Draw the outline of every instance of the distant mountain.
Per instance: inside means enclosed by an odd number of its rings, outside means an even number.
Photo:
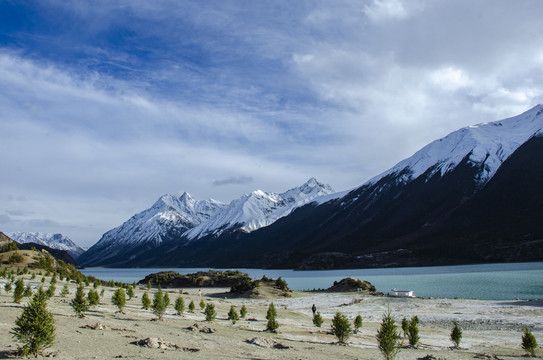
[[[19,244],[32,243],[43,245],[52,249],[63,250],[67,252],[72,258],[77,259],[85,250],[76,244],[68,237],[61,234],[51,234],[39,232],[14,232],[7,235]]]
[[[322,184],[313,178],[301,186],[289,190],[281,194],[269,193],[258,190],[234,200],[228,206],[215,200],[197,201],[185,192],[179,199],[169,194],[162,196],[152,207],[137,214],[120,226],[103,234],[102,239],[77,260],[85,266],[112,265],[119,266],[149,260],[149,251],[173,244],[177,246],[191,242],[207,236],[216,237],[234,232],[248,233],[266,226],[287,215],[294,209],[312,202],[325,201],[334,196],[335,192],[329,185]]]
[[[288,215],[292,210],[312,202],[329,195],[335,194],[335,191],[328,185],[320,183],[314,178],[312,178],[301,186],[289,190],[281,194],[269,193],[258,190],[234,200],[227,206],[214,213],[212,217],[187,231],[184,235],[191,240],[209,235],[220,236],[224,231],[233,229],[243,231],[249,233],[258,229],[269,225],[273,223],[278,219]]]
[[[407,159],[348,193],[336,193],[314,180],[283,194],[253,192],[217,209],[204,221],[177,232],[143,252],[135,253],[132,246],[125,248],[114,257],[88,264],[111,266],[254,267],[305,268],[332,268],[458,264],[465,263],[543,260],[543,195],[539,188],[543,182],[543,106],[539,105],[524,113],[505,120],[465,127],[429,144]],[[110,241],[122,241],[120,237]]]
[[[148,250],[158,247],[162,243],[178,239],[188,230],[208,219],[216,212],[227,205],[215,200],[197,201],[189,193],[184,193],[180,198],[172,195],[163,195],[148,209],[136,214],[120,226],[105,233],[102,238],[78,259],[79,263],[86,266],[116,263],[140,257],[145,257]]]

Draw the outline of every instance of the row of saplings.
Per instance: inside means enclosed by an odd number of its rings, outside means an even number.
[[[23,309],[22,313],[15,321],[15,326],[11,332],[22,345],[18,348],[21,355],[38,355],[45,349],[53,345],[55,338],[55,323],[53,315],[46,308],[46,303],[51,294],[40,287],[31,300]],[[400,350],[403,343],[394,318],[389,310],[383,316],[381,324],[376,336],[379,348],[386,360],[393,359]],[[83,317],[89,306],[98,304],[99,296],[96,289],[91,289],[85,297],[84,286],[80,285],[77,289],[75,296],[70,303],[75,312],[79,317]],[[152,303],[146,291],[142,298],[142,304],[145,309],[151,308],[160,321],[170,303],[169,295],[159,287],[155,293]],[[344,314],[337,312],[332,320],[332,332],[338,339],[340,343],[346,343],[352,331],[350,322]],[[403,332],[403,338],[407,337],[410,346],[415,346],[419,343],[418,327],[419,319],[415,316],[411,320],[403,319],[401,325]],[[535,338],[527,327],[522,338],[522,348],[533,356],[538,345]],[[278,329],[277,312],[273,303],[268,306],[266,317],[267,321],[266,330],[274,332]],[[126,301],[126,295],[123,288],[118,288],[114,293],[112,300],[122,314]],[[206,304],[201,298],[200,308],[204,310],[206,321],[213,321],[216,316],[215,306],[210,303]],[[457,322],[453,322],[453,327],[449,337],[457,349],[462,338],[462,331]],[[234,323],[247,315],[246,305],[242,305],[239,316],[234,306],[231,307],[227,318]],[[28,295],[28,289],[24,288],[24,282],[16,282],[14,293],[14,301],[20,302],[22,291],[24,296]],[[179,296],[176,300],[174,307],[178,315],[183,314],[185,306],[183,298]],[[317,327],[321,327],[324,321],[318,311],[313,318],[313,322]],[[359,314],[354,320],[354,330],[355,334],[362,326],[362,319]],[[192,300],[188,307],[188,311],[194,311],[195,305]],[[127,292],[131,299],[133,295],[133,289],[128,287]]]

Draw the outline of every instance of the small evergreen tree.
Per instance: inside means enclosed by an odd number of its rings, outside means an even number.
[[[15,283],[15,288],[13,294],[13,298],[15,303],[20,303],[24,295],[24,291],[25,291],[24,287],[24,283],[22,279],[18,279]]]
[[[112,298],[112,303],[118,307],[120,313],[123,313],[123,310],[126,303],[126,296],[124,291],[123,288],[119,287],[114,293],[113,297]]]
[[[147,284],[147,289],[150,290],[151,290],[152,284],[151,286],[151,282],[150,280]]]
[[[205,303],[203,299],[201,299],[199,305],[200,309],[202,310],[204,309],[206,304]]]
[[[170,299],[168,293],[166,292],[164,292],[164,300],[166,309],[168,307],[170,303]]]
[[[39,288],[33,298],[24,308],[21,315],[16,319],[14,327],[11,332],[16,339],[23,345],[18,348],[20,355],[32,355],[37,356],[45,349],[53,345],[55,338],[55,321],[52,313],[47,310],[47,297],[42,288]]]
[[[162,320],[167,307],[161,287],[159,285],[157,293],[155,292],[152,306],[153,312],[158,318],[160,320]]]
[[[134,296],[134,290],[132,286],[128,286],[127,288],[126,295],[128,296],[128,300],[131,300]]]
[[[228,313],[228,320],[231,320],[234,325],[239,319],[239,316],[234,306],[232,304]]]
[[[12,288],[12,286],[10,282],[8,282],[4,285],[4,289],[7,293],[11,292]]]
[[[535,356],[535,349],[536,349],[538,345],[536,340],[534,336],[531,332],[526,326],[524,329],[524,333],[522,337],[522,348],[527,352],[533,357]]]
[[[276,318],[277,318],[277,312],[273,303],[272,301],[269,306],[267,312],[266,319],[268,320],[266,329],[267,331],[276,332],[279,326],[279,325]]]
[[[95,306],[99,304],[100,298],[98,293],[96,289],[92,288],[94,289],[89,290],[88,294],[87,295],[88,301],[90,306]]]
[[[25,288],[23,295],[23,297],[31,297],[33,293],[32,289],[30,285],[31,284],[27,284],[27,286]]]
[[[321,327],[323,323],[323,319],[320,313],[321,312],[317,312],[313,317],[313,324],[317,327]]]
[[[340,343],[346,343],[346,341],[349,337],[351,333],[351,327],[350,323],[345,315],[337,311],[332,321],[332,330],[333,334],[337,337]]]
[[[395,324],[395,321],[389,309],[387,312],[383,314],[382,321],[379,329],[376,336],[378,344],[379,349],[382,353],[385,359],[386,360],[392,360],[397,354],[400,350],[401,343],[399,343],[400,335],[396,332],[397,328]]]
[[[355,318],[353,323],[354,327],[354,332],[355,334],[359,332],[357,331],[362,327],[363,323],[362,317],[359,313]]]
[[[52,298],[54,296],[56,289],[56,288],[55,284],[50,284],[48,288],[46,293],[48,297],[48,298]]]
[[[67,296],[69,293],[68,287],[67,284],[64,284],[63,289],[62,289],[60,294],[63,298]]]
[[[205,314],[206,321],[212,322],[211,321],[215,320],[216,314],[216,312],[214,304],[210,303],[209,303],[207,304],[206,304],[204,312]]]
[[[415,347],[418,343],[420,339],[419,335],[418,324],[419,322],[417,317],[416,316],[411,319],[411,320],[409,324],[408,333],[408,337],[409,345]]]
[[[147,310],[149,309],[151,305],[151,301],[147,292],[144,292],[144,293],[142,297],[142,305],[145,310]]]
[[[183,314],[185,307],[184,299],[180,296],[179,295],[176,299],[175,304],[174,306],[177,313],[177,315],[181,316]]]
[[[456,348],[458,348],[462,338],[462,331],[457,322],[455,321],[453,321],[453,327],[450,336],[450,338]]]
[[[404,339],[407,335],[409,328],[409,322],[405,316],[402,320],[401,325],[401,326],[403,333],[403,337]]]
[[[240,310],[240,316],[241,318],[245,318],[247,313],[247,309],[245,305],[246,304],[243,304]]]
[[[191,302],[189,304],[188,308],[189,312],[193,313],[195,309],[195,305],[193,300],[191,300]]]
[[[84,286],[80,285],[77,289],[75,296],[72,300],[70,304],[74,310],[77,316],[81,318],[84,317],[84,311],[85,313],[88,309],[88,305],[84,292]]]

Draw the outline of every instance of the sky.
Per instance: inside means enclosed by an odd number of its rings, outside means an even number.
[[[197,199],[213,198],[227,203],[243,194],[259,189],[279,193],[300,185],[313,177],[339,191],[355,188],[409,156],[428,143],[462,127],[513,116],[543,102],[543,0],[368,0],[348,1],[108,0],[80,1],[44,0],[0,0],[0,232],[24,231],[62,233],[86,248],[98,241],[102,234],[152,205],[161,195],[187,192]]]

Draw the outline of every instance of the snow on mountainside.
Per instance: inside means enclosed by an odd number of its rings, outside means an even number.
[[[538,105],[520,115],[499,121],[465,127],[427,145],[410,157],[400,162],[392,168],[369,180],[365,185],[371,185],[388,175],[396,175],[408,170],[400,177],[399,181],[408,182],[423,174],[428,170],[432,169],[430,176],[438,172],[442,175],[452,170],[468,155],[471,162],[482,167],[478,180],[479,185],[484,185],[493,176],[504,161],[521,145],[534,136],[540,136],[543,128],[543,105]]]
[[[185,192],[182,196],[178,198],[172,195],[162,195],[150,208],[135,215],[120,226],[105,233],[100,240],[95,246],[110,245],[110,244],[123,245],[133,245],[152,242],[156,245],[160,244],[166,236],[172,232],[180,234],[208,219],[212,214],[227,205],[213,199],[196,201],[190,194]]]
[[[15,232],[7,234],[10,238],[19,243],[34,243],[46,246],[52,248],[52,249],[63,250],[67,252],[75,259],[86,250],[76,244],[69,238],[61,234],[51,234],[39,232]]]
[[[242,230],[246,232],[251,232],[260,228],[271,224],[280,218],[288,215],[296,208],[312,202],[319,202],[319,198],[326,197],[326,200],[330,200],[330,195],[336,192],[328,185],[319,183],[316,179],[312,178],[301,186],[289,190],[281,194],[269,193],[258,190],[234,200],[226,207],[217,212],[208,220],[187,231],[184,235],[190,239],[198,238],[212,234],[216,236],[220,235],[224,230],[237,226]]]

